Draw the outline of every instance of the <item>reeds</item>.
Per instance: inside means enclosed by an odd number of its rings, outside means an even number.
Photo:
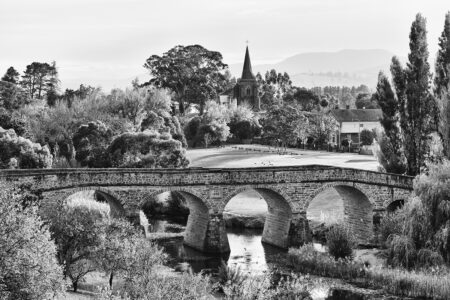
[[[400,296],[429,298],[436,299],[450,299],[450,274],[447,268],[437,268],[419,271],[410,271],[400,268],[372,267],[366,268],[363,263],[359,263],[349,260],[334,260],[329,254],[317,252],[311,244],[309,244],[297,249],[290,248],[288,255],[288,263],[295,271],[327,277],[338,278],[357,282],[370,288],[381,289],[388,293]]]

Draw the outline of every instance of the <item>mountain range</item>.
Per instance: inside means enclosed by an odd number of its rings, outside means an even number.
[[[264,75],[266,71],[273,69],[282,73],[287,72],[292,80],[294,85],[310,88],[316,86],[357,86],[364,84],[372,89],[376,87],[378,74],[381,70],[388,75],[391,59],[395,54],[389,51],[381,49],[370,49],[364,50],[346,49],[335,52],[315,52],[301,53],[287,58],[277,63],[271,64],[253,65],[253,72],[255,75],[259,72]],[[230,71],[238,79],[241,75],[243,63],[229,65]],[[400,58],[401,62],[406,60]]]

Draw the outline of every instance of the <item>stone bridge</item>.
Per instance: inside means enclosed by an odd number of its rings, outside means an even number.
[[[163,192],[176,191],[183,196],[189,206],[190,212],[184,238],[184,243],[198,250],[213,253],[225,253],[230,251],[222,215],[229,200],[241,192],[250,189],[256,190],[267,203],[268,209],[262,237],[263,242],[284,248],[301,244],[308,235],[309,229],[305,214],[309,204],[318,194],[327,189],[334,188],[342,197],[344,205],[344,219],[360,242],[368,242],[373,236],[373,214],[381,214],[398,201],[402,201],[408,197],[413,187],[413,178],[411,177],[361,170],[317,165],[308,166],[218,169],[195,168],[181,169],[61,169],[7,170],[0,171],[0,180],[7,180],[9,185],[29,183],[44,194],[41,209],[50,209],[58,201],[63,201],[78,191],[94,190],[103,195],[111,207],[111,214],[122,215],[134,221],[138,220],[140,211],[146,202]]]

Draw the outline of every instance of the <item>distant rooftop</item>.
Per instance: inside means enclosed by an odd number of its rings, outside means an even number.
[[[331,111],[332,114],[338,122],[377,122],[382,118],[383,114],[381,109],[336,109]]]

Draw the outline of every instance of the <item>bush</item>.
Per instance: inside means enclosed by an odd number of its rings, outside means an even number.
[[[76,152],[75,159],[84,167],[100,168],[104,167],[108,167],[108,163],[106,154],[106,150],[112,138],[112,132],[105,124],[99,121],[81,125],[75,133],[73,137],[73,142]]]
[[[242,140],[247,139],[251,139],[261,134],[261,128],[259,125],[252,121],[248,120],[244,120],[236,123],[231,123],[229,124],[230,128],[230,132],[236,136],[238,138]]]
[[[343,141],[342,139],[341,146],[345,147],[349,147],[350,145],[350,143],[348,139],[344,139]]]
[[[415,246],[413,240],[407,236],[403,235],[393,235],[389,243],[388,252],[388,263],[393,266],[400,266],[409,269],[413,267],[415,263],[416,255],[417,255]]]
[[[400,296],[426,298],[429,299],[450,299],[450,287],[448,283],[450,279],[450,275],[447,270],[436,269],[431,271],[408,271],[404,269],[396,269],[380,267],[366,268],[364,264],[346,260],[335,260],[326,253],[317,253],[311,243],[298,249],[289,248],[288,259],[288,264],[295,270],[304,273],[308,273],[321,276],[337,278],[348,280],[358,280],[360,285],[374,289],[383,289],[385,292]]]
[[[364,145],[368,145],[366,146],[372,145],[374,138],[373,132],[369,130],[365,129],[360,132],[360,136],[361,144]]]
[[[404,220],[404,215],[405,215],[402,209],[399,209],[392,213],[388,213],[387,215],[382,218],[380,226],[381,241],[380,241],[383,245],[387,246],[387,241],[394,235],[400,235],[402,232]]]
[[[5,130],[0,127],[0,168],[7,168],[14,169],[19,168],[23,169],[42,168],[50,168],[52,165],[52,156],[47,146],[42,147],[39,143],[34,143],[27,139],[17,135],[13,129]]]
[[[343,258],[341,259],[349,258],[353,258],[353,248],[356,242],[353,240],[353,236],[349,229],[343,225],[337,224],[332,226],[329,230],[326,235],[327,244],[329,252],[335,259]]]
[[[13,129],[17,134],[18,135],[22,136],[26,133],[26,129],[27,130],[25,121],[18,117],[15,112],[10,112],[3,108],[0,108],[0,127],[4,128],[5,129]]]
[[[442,256],[439,252],[425,248],[418,250],[417,254],[416,267],[428,269],[427,268],[439,267],[443,265],[444,265],[444,260]]]
[[[111,164],[115,167],[124,168],[175,168],[186,167],[189,163],[187,158],[185,149],[180,141],[174,140],[170,134],[162,134],[152,131],[145,131],[138,133],[125,133],[114,139],[108,149]]]

